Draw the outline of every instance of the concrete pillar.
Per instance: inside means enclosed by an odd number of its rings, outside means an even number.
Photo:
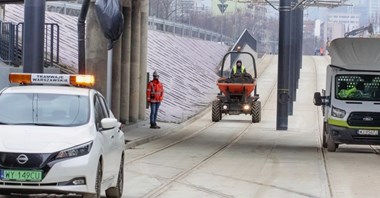
[[[111,105],[112,111],[114,115],[117,119],[120,119],[120,105],[121,77],[121,49],[122,43],[121,39],[118,39],[118,40],[114,42],[113,50],[112,67],[112,94]]]
[[[140,52],[141,38],[140,34],[141,18],[141,14],[140,7],[141,9],[141,4],[140,0],[132,0],[132,19],[131,50],[131,63],[130,94],[130,122],[134,122],[134,123],[138,121],[139,109],[139,102],[140,76]]]
[[[146,104],[146,88],[147,74],[146,76],[147,70],[147,60],[148,38],[148,7],[148,0],[141,0],[141,34],[140,32],[141,38],[140,59],[140,97],[139,102],[140,100],[139,107],[139,118],[140,120],[144,120],[145,118]]]
[[[288,79],[289,96],[288,107],[288,115],[293,115],[293,111],[294,97],[295,91],[294,86],[295,78],[294,76],[296,55],[295,50],[295,45],[296,39],[294,36],[290,36],[290,42],[289,51],[290,49],[289,56],[290,54],[289,60]],[[293,11],[290,11],[290,35],[295,35],[296,20],[295,10],[291,10]],[[294,0],[292,0],[291,7],[295,6],[297,2]]]
[[[0,5],[0,20],[3,21],[4,21],[5,15],[5,5]]]
[[[107,55],[107,41],[102,32],[100,26],[97,21],[96,17],[95,8],[95,3],[91,1],[88,13],[86,25],[87,25],[86,30],[86,73],[91,74],[95,76],[95,89],[101,92],[104,97],[106,96],[106,91]]]
[[[121,39],[122,41],[122,45],[121,68],[121,82],[120,105],[120,121],[126,124],[129,122],[129,118],[130,88],[130,72],[131,62],[130,64],[131,58],[131,34],[132,12],[132,5],[131,0],[124,0],[123,5],[123,13],[125,22],[124,31]]]
[[[45,12],[46,0],[25,0],[24,5],[24,18],[23,35],[24,39],[23,52],[23,73],[43,73],[44,57],[44,44],[45,22]]]

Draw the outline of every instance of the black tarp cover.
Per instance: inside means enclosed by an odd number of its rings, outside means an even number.
[[[98,20],[105,37],[109,40],[111,45],[108,46],[109,49],[112,49],[112,42],[117,40],[121,35],[123,33],[124,27],[124,18],[121,10],[121,6],[119,0],[96,0],[95,5],[95,9]]]

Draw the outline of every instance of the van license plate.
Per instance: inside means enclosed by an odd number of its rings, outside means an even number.
[[[358,135],[366,135],[377,136],[378,134],[378,130],[358,130]]]

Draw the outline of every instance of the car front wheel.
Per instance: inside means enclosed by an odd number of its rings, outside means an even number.
[[[102,174],[102,166],[101,162],[99,162],[97,170],[95,186],[95,189],[96,193],[94,194],[85,194],[81,197],[86,198],[100,198],[101,196],[101,190]]]
[[[119,170],[118,174],[118,178],[116,187],[112,187],[106,190],[106,196],[110,198],[120,198],[122,197],[124,182],[124,156],[122,156]]]

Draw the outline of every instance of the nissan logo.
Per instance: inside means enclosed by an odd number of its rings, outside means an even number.
[[[373,121],[373,118],[371,117],[365,117],[364,116],[363,121]]]
[[[24,154],[20,154],[22,155],[19,155],[16,159],[18,163],[23,165],[23,164],[27,163],[28,159],[29,160],[27,156]]]

